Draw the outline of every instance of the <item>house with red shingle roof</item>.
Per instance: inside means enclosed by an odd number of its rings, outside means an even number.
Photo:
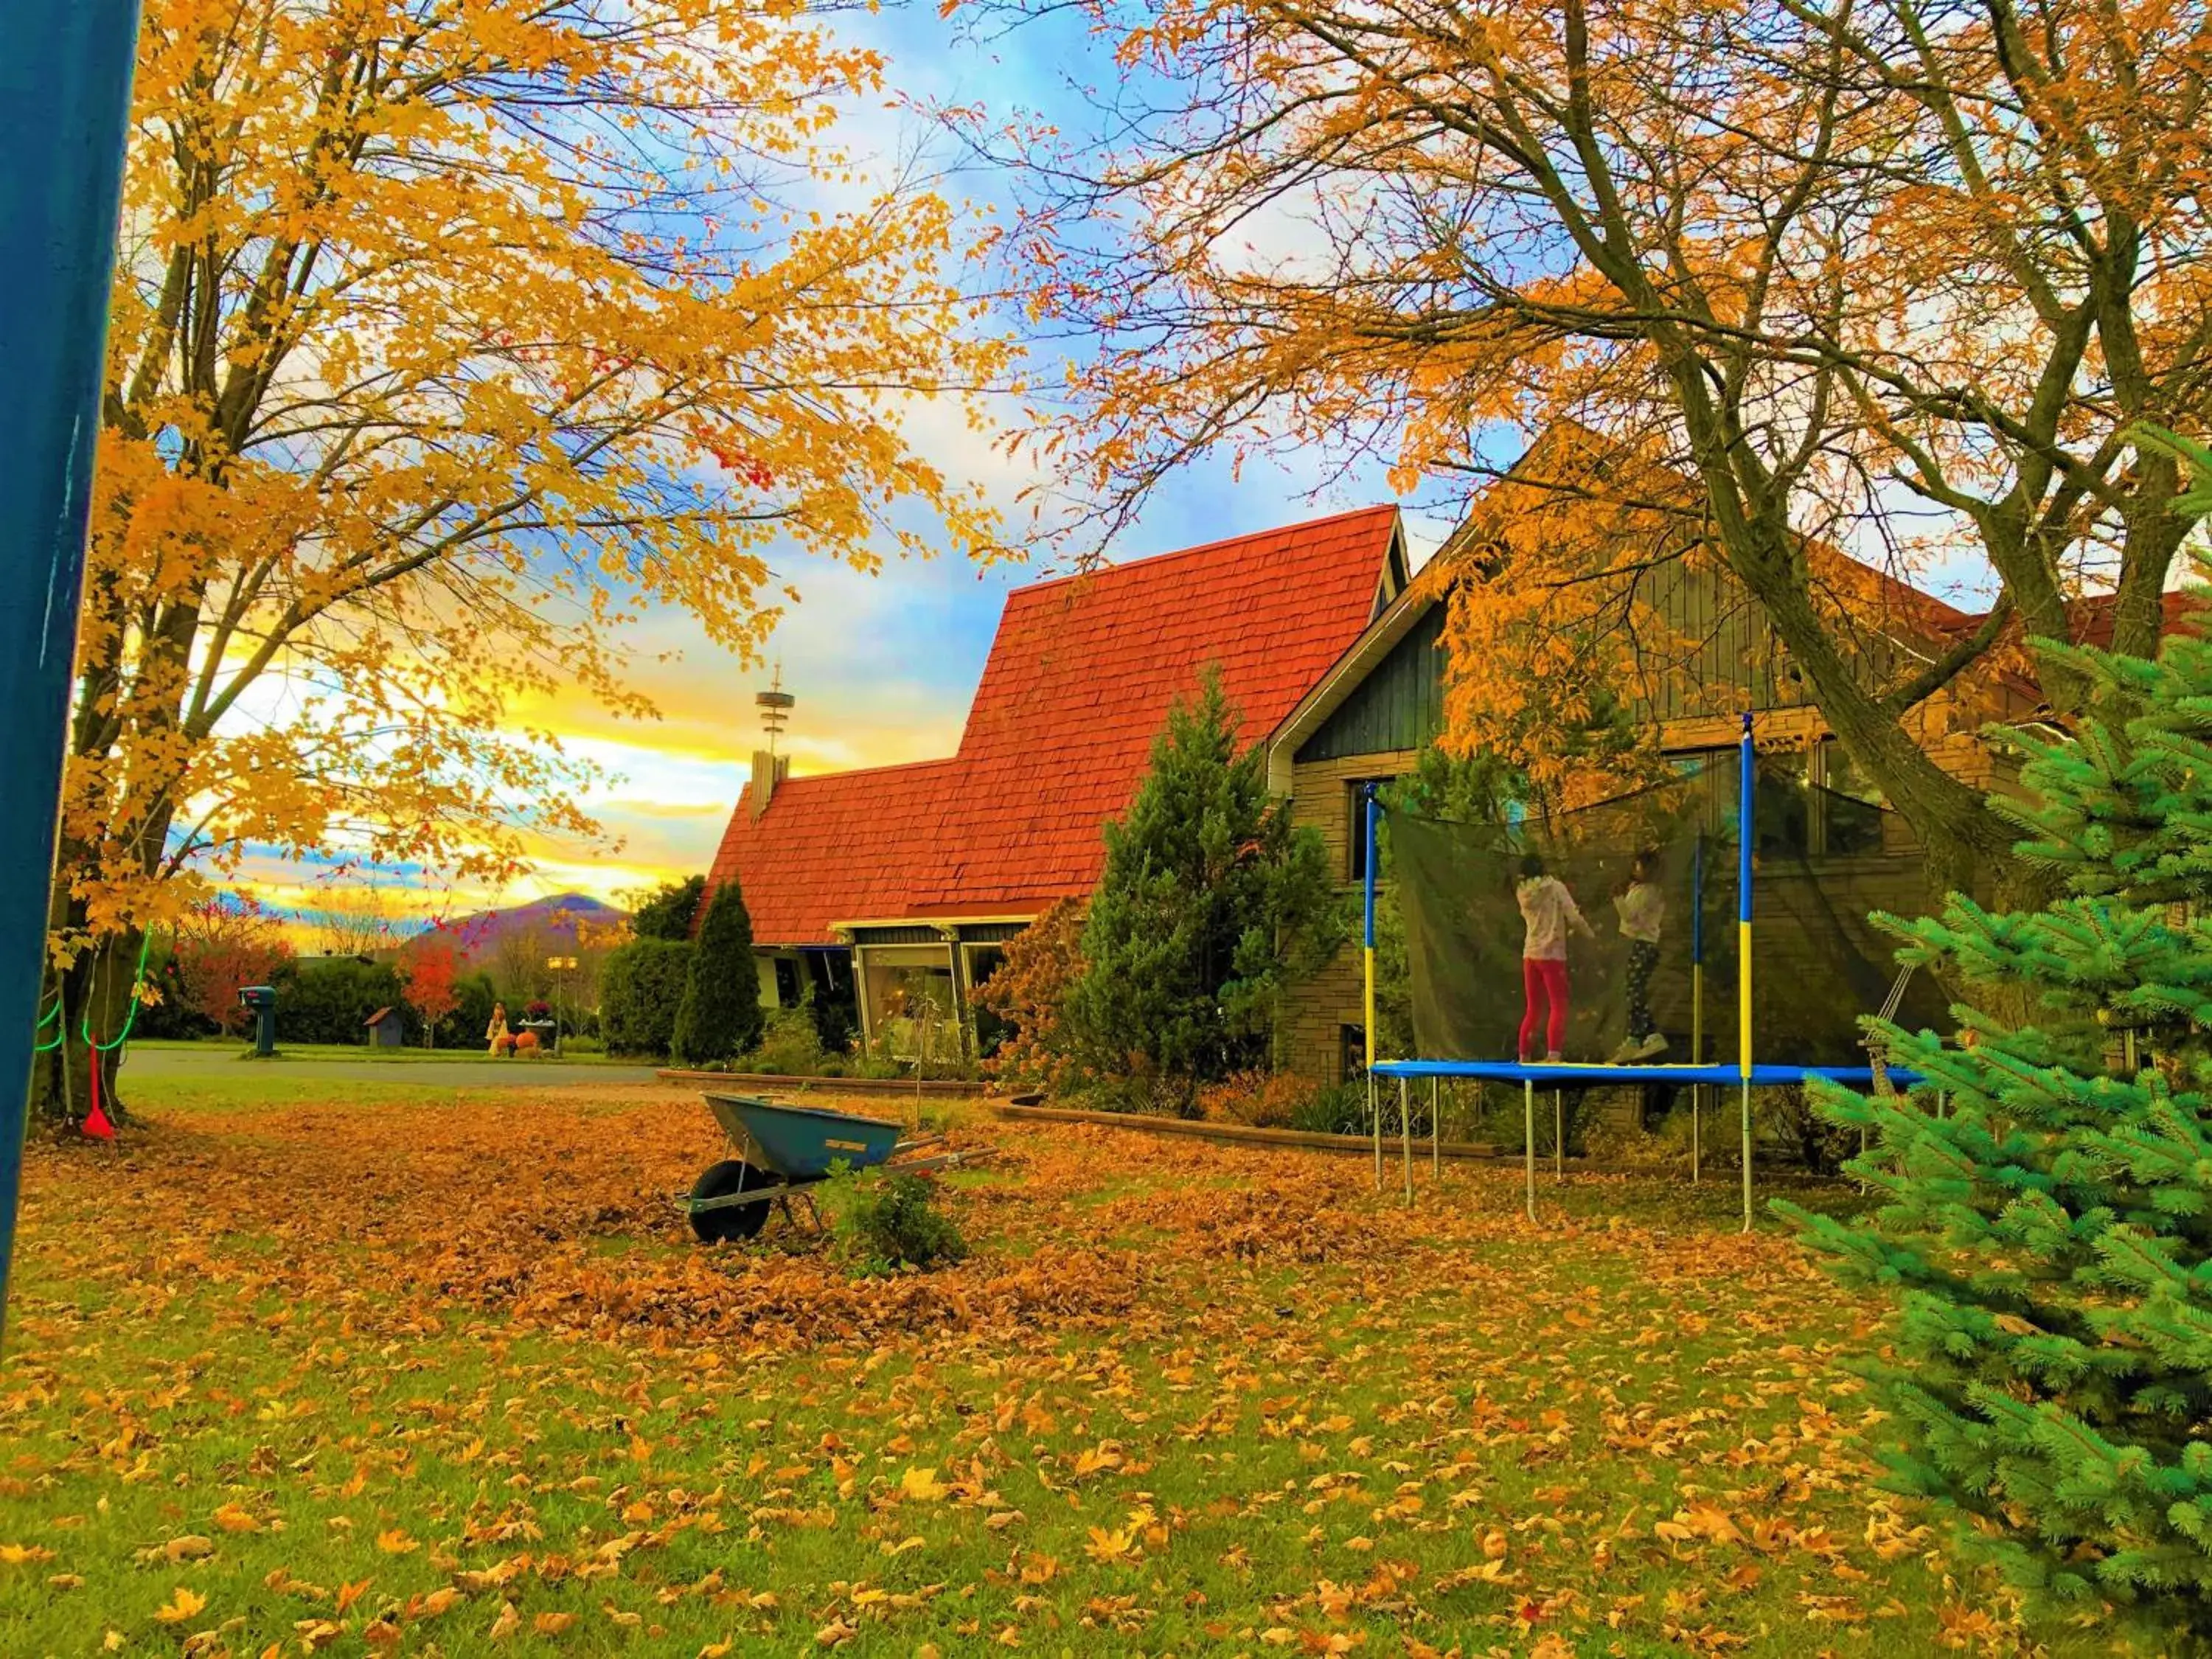
[[[1057,900],[1087,896],[1103,867],[1103,825],[1132,801],[1170,708],[1216,667],[1250,742],[1266,744],[1271,786],[1323,837],[1350,890],[1364,874],[1358,823],[1363,787],[1408,771],[1443,726],[1445,624],[1455,567],[1482,556],[1475,538],[1549,534],[1543,507],[1518,501],[1501,514],[1492,495],[1414,582],[1396,509],[1374,507],[1025,586],[1010,595],[956,754],[920,763],[793,779],[781,760],[759,753],[713,865],[709,884],[740,879],[752,919],[766,1000],[848,1005],[864,1036],[911,1053],[905,1016],[927,1007],[974,1053],[969,995],[1002,961],[1004,945]],[[1757,603],[1698,546],[1695,506],[1636,511],[1620,534],[1655,538],[1648,557],[1597,554],[1628,574],[1639,634],[1631,700],[1668,755],[1732,754],[1740,710],[1756,711],[1767,763],[1806,785],[1808,850],[1835,854],[1869,817],[1836,803],[1880,799],[1834,738]],[[1859,671],[1882,687],[1903,684],[1978,631],[1984,620],[1826,545],[1807,544],[1816,592]],[[2042,719],[2042,699],[2017,650],[1999,650],[1919,700],[1906,723],[1939,764],[1981,787],[2002,787],[2002,766],[1980,735],[1985,726]],[[1357,1068],[1364,1036],[1356,951],[1293,993],[1285,1052],[1293,1069],[1318,1081],[1341,1080]],[[1616,486],[1621,461],[1590,434],[1567,428],[1534,446],[1508,482],[1594,467]],[[2109,632],[2109,605],[2087,599],[2078,609],[2078,638]],[[1850,856],[1917,866],[1915,848],[1850,848]],[[1656,472],[1638,495],[1661,504],[1672,491]]]
[[[940,760],[813,776],[790,777],[784,760],[759,753],[709,872],[709,887],[738,879],[750,915],[766,1001],[792,1006],[811,990],[818,1000],[850,1004],[864,1038],[908,1039],[888,1023],[927,1007],[972,1048],[968,995],[1002,960],[1003,945],[1057,900],[1088,896],[1103,867],[1103,824],[1127,811],[1146,771],[1152,744],[1175,701],[1194,696],[1206,669],[1217,670],[1249,741],[1264,741],[1401,592],[1408,573],[1403,532],[1396,507],[1383,505],[1032,584],[1010,593],[956,754]]]

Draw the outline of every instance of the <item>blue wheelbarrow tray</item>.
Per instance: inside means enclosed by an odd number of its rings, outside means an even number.
[[[740,1156],[704,1171],[684,1206],[702,1239],[750,1237],[760,1231],[773,1204],[789,1208],[789,1199],[826,1180],[840,1163],[855,1170],[884,1166],[901,1173],[920,1173],[956,1166],[966,1159],[951,1149],[928,1157],[916,1155],[945,1139],[943,1135],[906,1137],[896,1123],[823,1108],[777,1103],[756,1097],[709,1092],[705,1102]]]

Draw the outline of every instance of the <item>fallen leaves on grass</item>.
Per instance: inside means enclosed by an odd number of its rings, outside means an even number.
[[[699,1248],[667,1199],[724,1150],[695,1107],[581,1091],[520,1110],[370,1105],[191,1114],[156,1126],[113,1164],[34,1153],[33,1240],[132,1329],[217,1315],[214,1342],[276,1355],[283,1375],[235,1389],[195,1358],[119,1377],[73,1303],[33,1309],[41,1349],[16,1366],[11,1421],[65,1447],[46,1477],[165,1495],[203,1439],[224,1451],[140,1538],[205,1515],[208,1531],[149,1548],[145,1566],[202,1559],[204,1586],[279,1540],[298,1571],[270,1573],[298,1652],[353,1630],[370,1650],[531,1648],[535,1638],[702,1655],[901,1644],[927,1617],[950,1647],[1156,1644],[1170,1595],[1222,1650],[1405,1651],[1500,1652],[1728,1651],[1741,1630],[1908,1617],[1922,1646],[1981,1640],[1973,1622],[1883,1612],[1889,1583],[1935,1551],[1925,1528],[1869,1492],[1856,1384],[1830,1361],[1874,1327],[1782,1241],[1685,1222],[1674,1195],[1583,1180],[1564,1192],[1600,1215],[1525,1223],[1513,1171],[1459,1170],[1410,1210],[1299,1155],[1158,1141],[1110,1127],[1002,1126],[990,1177],[949,1194],[978,1249],[957,1269],[860,1281],[781,1230],[763,1246]],[[29,1464],[8,1501],[43,1503]],[[1674,1589],[1623,1595],[1656,1571]],[[196,1539],[217,1558],[167,1553]]]
[[[207,1607],[207,1598],[186,1587],[179,1586],[174,1589],[170,1598],[159,1607],[154,1616],[160,1622],[166,1624],[179,1624],[197,1615]]]

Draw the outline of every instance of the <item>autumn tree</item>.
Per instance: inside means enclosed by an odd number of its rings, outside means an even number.
[[[244,987],[269,984],[294,959],[295,951],[284,937],[281,921],[254,897],[241,891],[215,894],[193,902],[173,923],[175,977],[192,1010],[228,1034],[245,1029],[252,1016],[239,1004],[239,993]],[[96,1025],[91,1028],[94,1038],[114,1035]]]
[[[367,958],[392,947],[395,941],[393,927],[381,889],[373,885],[334,889],[309,916],[319,946],[326,956]]]
[[[1057,899],[1006,945],[1003,963],[972,994],[975,1011],[999,1022],[1007,1033],[983,1068],[994,1078],[1051,1089],[1060,1089],[1077,1079],[1077,1062],[1064,1016],[1069,995],[1082,975],[1085,905],[1079,899]]]
[[[410,939],[400,952],[398,969],[407,1003],[422,1018],[425,1048],[434,1047],[437,1025],[460,1004],[461,953],[454,936],[442,926],[434,921],[431,928]]]
[[[144,9],[52,935],[66,1018],[109,1024],[128,994],[141,932],[178,915],[252,845],[497,878],[519,865],[522,833],[587,834],[576,787],[591,775],[549,734],[509,720],[555,688],[634,715],[650,712],[625,681],[621,630],[648,605],[684,607],[722,645],[748,650],[772,623],[794,555],[873,566],[881,550],[982,551],[991,533],[978,497],[915,453],[903,434],[911,399],[961,396],[996,376],[1002,354],[975,329],[953,210],[915,180],[869,190],[830,143],[838,109],[879,93],[884,64],[799,7],[757,0],[651,0],[619,6],[526,0],[149,0]]]
[[[1610,672],[1611,653],[1588,646],[1638,623],[1638,583],[1656,561],[1710,561],[1771,625],[1845,749],[1916,828],[1942,876],[2016,872],[2007,830],[1978,794],[1932,763],[1911,726],[1929,697],[2014,637],[2068,637],[2070,602],[2092,587],[2107,593],[2116,650],[2150,652],[2178,544],[2175,462],[2128,440],[2139,418],[2200,434],[2212,406],[2206,246],[2208,8],[2198,0],[1791,0],[1589,6],[1585,0],[1185,0],[1164,7],[1084,0],[1118,58],[1120,88],[1094,131],[1012,125],[1031,199],[1014,238],[1040,313],[1088,344],[1069,410],[1039,415],[1036,435],[1114,526],[1187,459],[1210,449],[1379,454],[1401,485],[1495,476],[1499,428],[1588,432],[1609,458],[1559,481],[1586,534],[1476,539],[1455,550],[1477,573],[1453,605],[1495,607],[1516,625],[1461,629],[1449,741],[1473,751],[1572,672]],[[1815,551],[1833,544],[1908,573],[1936,551],[1978,556],[1998,588],[1987,623],[1887,665],[1851,648],[1845,622],[1866,605]],[[1650,516],[1650,542],[1589,562],[1623,510]],[[2054,659],[2044,689],[2062,712],[2079,708],[2087,681]],[[1023,0],[974,0],[969,13],[996,21],[1061,9]]]

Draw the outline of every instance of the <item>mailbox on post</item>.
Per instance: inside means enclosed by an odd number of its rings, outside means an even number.
[[[269,1057],[274,1053],[276,994],[272,986],[243,986],[238,993],[240,1006],[253,1012],[256,1020],[254,1053],[258,1057]]]

